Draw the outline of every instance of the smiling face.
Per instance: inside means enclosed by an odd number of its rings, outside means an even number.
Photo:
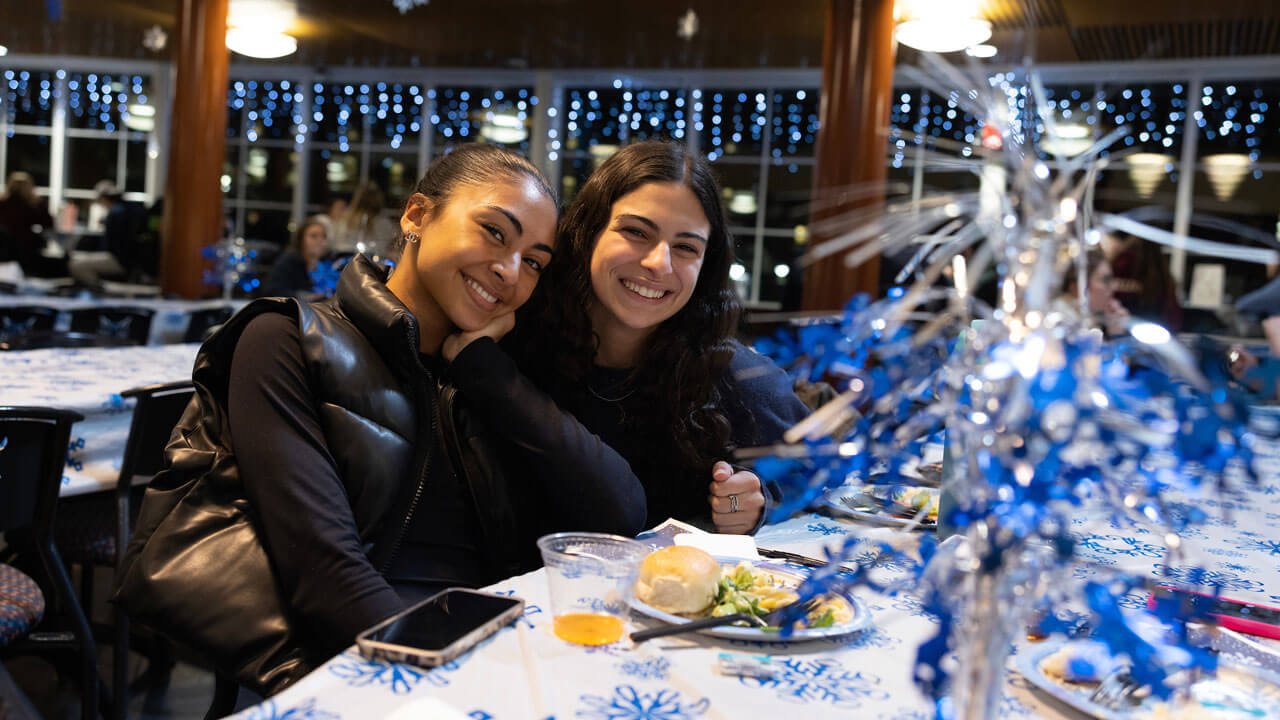
[[[413,312],[420,323],[422,350],[432,353],[449,332],[479,330],[500,315],[514,311],[528,299],[552,254],[556,216],[554,204],[531,177],[498,178],[483,185],[461,184],[439,206],[422,194],[413,195],[401,220],[402,231],[420,235],[418,242],[407,244],[399,267],[387,285]],[[404,272],[410,266],[417,272]]]
[[[591,312],[593,328],[604,346],[616,334],[642,339],[687,304],[696,286],[707,248],[710,224],[695,194],[684,184],[673,182],[656,182],[643,185],[614,202],[607,225],[596,240],[590,263],[590,278],[597,303]]]

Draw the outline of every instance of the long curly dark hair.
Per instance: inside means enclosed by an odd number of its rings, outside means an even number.
[[[587,384],[600,343],[592,328],[589,313],[597,301],[591,282],[590,263],[598,239],[607,226],[615,201],[649,183],[679,183],[688,187],[699,201],[710,227],[704,258],[692,296],[681,310],[663,322],[647,339],[641,362],[632,372],[627,384],[635,389],[626,406],[629,425],[672,440],[682,468],[708,471],[713,461],[727,457],[731,428],[722,407],[736,399],[723,396],[718,384],[727,371],[733,352],[730,342],[741,308],[728,276],[734,257],[734,244],[720,200],[720,188],[706,161],[673,142],[649,141],[626,146],[602,164],[582,187],[560,222],[555,258],[517,321],[515,343],[527,373],[571,412],[586,402]]]

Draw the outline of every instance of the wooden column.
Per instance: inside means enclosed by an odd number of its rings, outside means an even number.
[[[886,158],[887,129],[889,124],[895,46],[894,35],[893,0],[828,0],[816,166],[814,178],[811,244],[819,245],[851,227],[831,220],[855,209],[884,204],[883,186],[887,177]],[[841,253],[806,268],[802,302],[805,310],[834,310],[841,307],[856,292],[878,293],[878,257],[855,268],[846,268]]]
[[[226,96],[229,59],[225,41],[228,0],[180,0],[175,48],[175,77],[169,139],[168,166],[164,199],[163,241],[160,283],[164,292],[187,298],[197,298],[216,291],[202,283],[203,270],[208,266],[200,250],[220,240],[223,223],[221,181],[226,125]]]

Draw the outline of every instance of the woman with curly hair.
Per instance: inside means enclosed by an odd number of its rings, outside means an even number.
[[[783,371],[732,338],[741,308],[728,279],[735,252],[720,201],[720,190],[706,162],[675,144],[652,141],[627,146],[600,166],[582,188],[560,223],[557,257],[518,322],[513,347],[526,372],[562,406],[627,459],[646,491],[649,526],[670,516],[724,532],[748,533],[760,527],[777,490],[766,491],[755,473],[728,464],[734,448],[778,442],[784,430],[808,414]]]

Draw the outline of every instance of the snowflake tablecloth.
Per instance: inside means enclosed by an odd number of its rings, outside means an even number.
[[[135,403],[120,396],[121,392],[140,386],[190,379],[198,344],[180,344],[142,347],[49,349],[0,353],[0,405],[41,406],[75,410],[86,418],[72,426],[61,494],[67,496],[115,488]]]
[[[872,630],[846,638],[779,647],[746,641],[666,638],[632,647],[627,640],[597,649],[572,645],[552,635],[545,578],[539,570],[495,585],[492,590],[526,599],[525,616],[455,662],[430,671],[406,665],[369,661],[350,648],[281,694],[235,717],[245,720],[333,720],[389,716],[488,719],[557,717],[590,720],[691,720],[696,718],[833,717],[885,720],[932,720],[932,706],[910,682],[917,645],[935,631],[934,621],[908,592],[888,596],[860,590],[876,621]],[[1163,545],[1151,528],[1131,527],[1100,514],[1082,519],[1076,528],[1082,555],[1093,563],[1077,575],[1083,578],[1112,565],[1190,581],[1198,572],[1206,582],[1222,582],[1226,595],[1273,605],[1280,604],[1280,447],[1261,448],[1264,482],[1227,503],[1210,497],[1186,500],[1210,512],[1211,520],[1188,535],[1184,554],[1175,564],[1165,564]],[[823,547],[852,535],[909,548],[917,536],[807,514],[761,530],[757,544],[819,557]],[[1005,719],[1081,717],[1044,699],[1020,676],[1011,670],[1000,712]],[[778,670],[771,681],[722,676],[715,668],[718,652],[772,653]],[[911,569],[891,563],[880,566],[881,579],[907,578]],[[1145,605],[1145,595],[1125,598],[1129,606]],[[648,626],[653,622],[634,616],[633,625]]]

